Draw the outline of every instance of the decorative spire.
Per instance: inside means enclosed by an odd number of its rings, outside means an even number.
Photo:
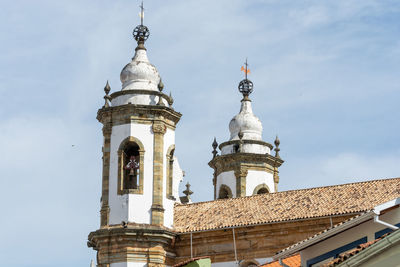
[[[165,106],[164,102],[162,100],[162,91],[164,87],[164,85],[161,80],[160,78],[160,81],[158,85],[159,95],[158,101],[157,105],[161,106]]]
[[[111,96],[110,98],[109,93],[111,89],[111,88],[109,84],[108,79],[105,88],[104,86],[104,91],[106,95],[104,96],[105,102],[104,107],[108,108],[109,106],[110,108],[109,101],[111,101]]]
[[[141,22],[141,24],[137,26],[136,26],[133,32],[133,36],[136,41],[137,41],[138,45],[136,49],[137,50],[141,49],[145,50],[146,49],[144,46],[145,41],[147,40],[150,34],[150,32],[148,28],[144,25],[143,26],[144,12],[143,0],[140,6],[141,10],[140,14]]]
[[[215,137],[214,136],[214,140],[212,144],[213,149],[212,154],[213,154],[213,158],[214,158],[216,157],[218,153],[216,149],[217,149],[218,145],[218,144]]]
[[[274,142],[275,146],[275,157],[280,159],[279,150],[280,152],[279,144],[280,146],[280,141],[277,135],[276,138]]]
[[[241,130],[238,134],[239,140],[239,145],[238,152],[242,152],[243,146],[243,139],[244,135],[242,131]]]
[[[183,192],[188,199],[188,200],[190,199],[190,195],[194,194],[192,193],[194,192],[190,190],[190,186],[191,186],[189,183],[189,181],[186,185],[186,190],[183,191]]]
[[[250,73],[250,69],[248,69],[247,57],[246,60],[244,64],[245,65],[241,67],[241,72],[242,70],[245,74],[245,79],[244,79],[240,82],[238,87],[239,91],[243,94],[243,100],[248,101],[250,101],[249,100],[248,96],[252,93],[253,89],[253,84],[247,77],[248,73]]]
[[[170,91],[168,103],[171,107],[173,105],[174,101],[173,96],[172,98],[172,94]]]

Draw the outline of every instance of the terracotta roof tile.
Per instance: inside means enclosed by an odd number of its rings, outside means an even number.
[[[296,254],[296,255],[291,256],[284,259],[283,258],[283,263],[291,267],[300,267],[301,265],[301,259],[300,254]],[[262,265],[259,267],[282,267],[279,262],[280,261],[273,261],[273,262],[265,264],[266,265]]]
[[[400,197],[400,178],[391,178],[393,179],[378,180],[314,188],[288,191],[245,197],[225,199],[182,205],[175,205],[174,210],[174,229],[178,232],[191,232],[231,227],[261,224],[327,216],[357,213],[366,211],[371,209],[375,206],[395,198]]]
[[[345,261],[351,257],[357,254],[363,250],[378,242],[390,234],[391,233],[388,233],[379,238],[359,245],[358,244],[357,248],[350,250],[341,254],[336,258],[329,262],[321,266],[324,267],[332,267],[341,263]]]

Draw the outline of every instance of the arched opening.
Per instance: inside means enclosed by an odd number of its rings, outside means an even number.
[[[168,149],[166,155],[167,170],[166,178],[167,176],[166,195],[167,198],[175,200],[175,199],[173,196],[173,173],[174,157],[175,145],[171,145]]]
[[[262,188],[258,190],[257,193],[258,194],[264,194],[269,193],[267,188]]]
[[[255,187],[255,189],[253,191],[253,195],[255,195],[266,194],[270,192],[269,187],[264,183],[262,184],[261,184]]]
[[[126,146],[123,151],[123,165],[124,170],[123,189],[137,189],[138,187],[138,177],[140,174],[140,168],[139,170],[140,162],[139,147],[136,143],[132,142],[129,142]]]
[[[118,151],[118,194],[143,194],[143,175],[144,149],[142,143],[138,139],[131,136],[124,140],[121,144]]]
[[[221,185],[220,188],[219,192],[219,196],[218,199],[225,199],[230,198],[232,197],[232,193],[231,189],[227,186],[225,185]]]

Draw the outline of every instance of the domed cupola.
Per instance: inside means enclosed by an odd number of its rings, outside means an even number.
[[[243,99],[242,102],[240,112],[231,120],[229,125],[230,135],[230,140],[238,140],[240,131],[243,135],[243,139],[256,140],[262,140],[262,130],[263,130],[261,121],[253,114],[251,105],[251,101],[248,99]]]
[[[245,78],[239,84],[238,89],[243,95],[240,111],[229,123],[230,136],[229,140],[218,145],[215,139],[213,143],[213,158],[208,165],[214,169],[214,176],[213,180],[214,188],[214,195],[215,199],[219,198],[238,197],[277,191],[277,185],[279,181],[278,168],[283,162],[279,155],[279,142],[275,142],[275,156],[271,156],[272,145],[262,140],[262,133],[263,129],[261,121],[253,114],[251,103],[249,96],[253,90],[253,83],[247,78],[247,74],[251,71],[247,68],[247,59],[245,65],[241,70],[245,72]],[[218,155],[217,146],[220,150],[220,155]]]
[[[147,56],[147,52],[145,48],[136,49],[136,50],[131,62],[126,65],[121,72],[120,77],[122,84],[122,90],[151,90],[158,91],[158,85],[161,79],[159,74],[155,66],[150,63]]]
[[[119,106],[128,104],[145,105],[159,105],[171,107],[173,101],[171,96],[165,95],[162,91],[164,86],[161,80],[160,74],[154,65],[150,63],[147,54],[147,50],[144,45],[150,34],[149,30],[143,23],[143,18],[142,16],[140,25],[136,26],[133,32],[133,36],[137,43],[134,56],[131,61],[122,70],[120,76],[122,87],[121,91],[116,92],[110,95],[112,106]]]

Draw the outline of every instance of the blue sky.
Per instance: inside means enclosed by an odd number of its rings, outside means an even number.
[[[145,23],[152,33],[146,45],[151,63],[156,65],[163,79],[166,93],[173,92],[175,109],[184,114],[176,132],[176,153],[186,174],[185,181],[191,182],[195,201],[212,199],[212,171],[207,164],[211,157],[211,144],[215,135],[219,143],[229,138],[228,123],[238,113],[241,99],[236,86],[242,78],[241,65],[248,56],[251,72],[250,78],[254,83],[253,110],[263,123],[263,139],[272,143],[277,133],[281,141],[281,155],[285,162],[281,168],[279,190],[285,190],[400,176],[399,110],[400,88],[400,5],[398,1],[316,1],[256,0],[251,1],[225,0],[214,1],[208,0],[145,1],[146,10]],[[102,125],[95,120],[97,109],[102,107],[105,81],[109,80],[113,92],[121,89],[119,78],[120,71],[133,55],[135,44],[130,33],[138,23],[138,0],[104,0],[34,1],[2,1],[0,12],[0,82],[1,102],[0,117],[1,177],[0,181],[2,209],[0,255],[4,266],[88,266],[95,255],[86,245],[87,233],[98,228],[101,173]]]

